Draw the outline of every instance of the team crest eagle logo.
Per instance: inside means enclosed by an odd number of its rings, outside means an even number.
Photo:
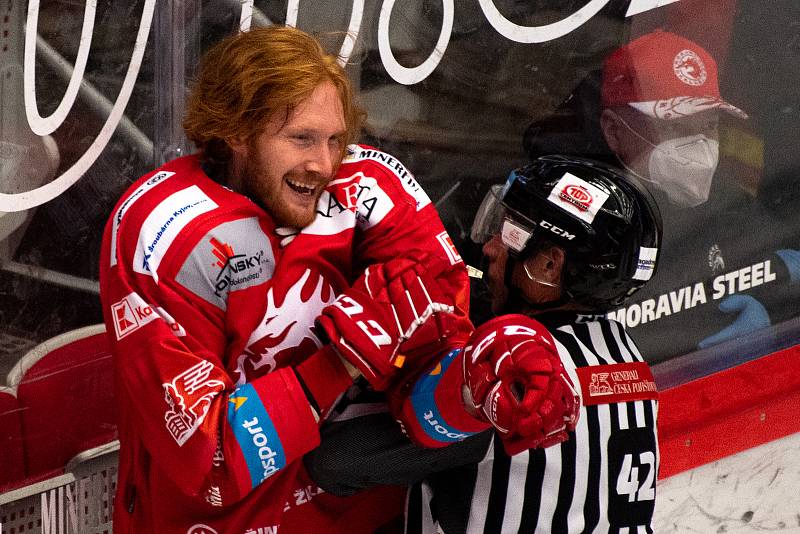
[[[673,61],[673,69],[677,77],[684,83],[688,85],[697,86],[703,85],[707,78],[707,71],[703,61],[696,52],[687,49],[680,52],[676,55]]]
[[[276,295],[275,285],[267,293],[267,310],[260,324],[251,335],[246,348],[237,359],[237,386],[255,377],[272,371],[299,356],[308,356],[322,346],[313,329],[315,318],[319,316],[323,308],[334,301],[336,296],[332,287],[322,276],[306,269],[300,278],[282,295]]]

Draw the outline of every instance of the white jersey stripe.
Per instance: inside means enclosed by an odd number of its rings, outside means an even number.
[[[501,531],[504,534],[515,534],[520,527],[524,500],[516,491],[510,491],[506,497],[504,519]],[[508,488],[523,488],[527,477],[527,470],[530,452],[526,451],[511,458],[510,469],[508,483]]]
[[[117,262],[117,234],[123,217],[130,207],[148,191],[152,188],[175,174],[174,172],[166,171],[160,171],[152,176],[141,185],[132,193],[128,197],[119,207],[113,217],[112,222],[112,229],[110,235],[110,253],[111,251],[110,264],[113,267]]]
[[[558,503],[558,494],[560,486],[560,469],[546,468],[542,484],[543,489],[541,499],[539,513],[539,526],[545,525],[548,526],[552,524],[555,510]],[[546,466],[561,466],[561,447],[556,446],[546,449]],[[581,430],[586,430],[584,426]]]
[[[601,461],[601,468],[599,484],[599,501],[600,517],[595,532],[600,533],[608,532],[610,525],[608,514],[608,506],[609,498],[608,494],[609,482],[608,461],[606,457],[607,445],[611,434],[610,409],[619,409],[619,406],[599,405],[600,421],[600,443],[604,445],[600,447]]]
[[[482,534],[484,526],[491,490],[492,472],[494,461],[494,440],[492,440],[483,461],[478,466],[477,478],[473,493],[473,497],[469,520],[466,531],[469,534]]]

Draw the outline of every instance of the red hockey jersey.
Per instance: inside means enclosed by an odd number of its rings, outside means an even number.
[[[120,464],[114,514],[114,532],[149,532],[191,534],[275,532],[370,532],[402,510],[403,489],[384,487],[344,499],[323,493],[308,477],[300,458],[319,443],[318,422],[291,366],[320,357],[320,343],[313,330],[314,318],[370,263],[385,261],[411,249],[433,252],[463,266],[431,202],[409,171],[390,155],[365,146],[352,145],[334,180],[319,199],[317,219],[300,233],[288,238],[255,203],[209,179],[194,156],[177,159],[140,179],[122,196],[105,228],[100,268],[101,296],[106,324],[115,354],[115,385],[120,411]],[[344,391],[350,380],[346,373],[322,360],[316,366],[334,392]],[[468,285],[465,268],[452,271],[460,290],[455,302],[466,310]]]

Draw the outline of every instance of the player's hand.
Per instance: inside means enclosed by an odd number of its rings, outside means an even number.
[[[494,426],[508,454],[513,455],[528,449],[548,447],[568,439],[568,432],[574,430],[579,416],[580,401],[558,355],[553,339],[544,326],[529,317],[521,315],[506,315],[494,319],[477,328],[464,350],[463,367],[467,401],[477,412]]]
[[[451,266],[435,256],[413,254],[368,267],[364,274],[332,304],[324,308],[317,322],[331,343],[345,359],[352,363],[377,390],[385,389],[403,366],[424,369],[431,360],[441,356],[449,337],[466,324],[472,327],[463,313],[458,310],[453,301],[437,278],[446,275]]]

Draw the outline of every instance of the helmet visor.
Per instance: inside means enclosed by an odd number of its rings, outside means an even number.
[[[481,244],[485,243],[496,235],[500,235],[505,246],[517,254],[523,250],[531,238],[537,225],[531,220],[505,204],[501,197],[507,189],[503,183],[492,186],[483,200],[475,216],[471,230],[470,236],[473,242]]]

